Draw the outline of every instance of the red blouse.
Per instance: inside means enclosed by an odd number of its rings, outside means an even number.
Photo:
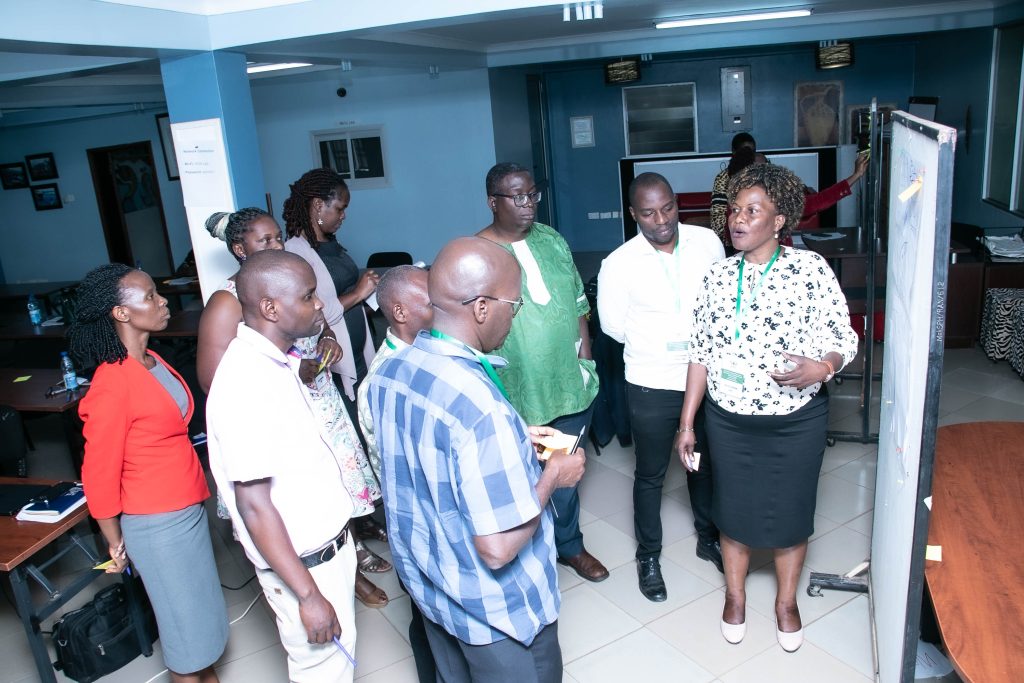
[[[154,352],[148,352],[183,385],[188,396],[188,409],[184,418],[172,396],[143,364],[130,357],[119,363],[105,363],[97,368],[90,389],[80,403],[79,414],[84,423],[85,453],[82,476],[88,506],[93,517],[99,519],[114,517],[121,513],[146,514],[175,511],[204,500],[210,495],[202,469],[188,435],[188,425],[194,409],[193,397],[179,374]]]

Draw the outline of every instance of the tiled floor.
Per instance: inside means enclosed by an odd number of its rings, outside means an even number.
[[[666,533],[662,563],[670,597],[663,603],[650,603],[639,594],[636,584],[631,504],[633,452],[614,443],[590,459],[581,489],[583,530],[587,547],[611,569],[611,578],[599,584],[586,583],[560,565],[559,575],[563,598],[560,633],[567,683],[596,683],[632,680],[732,683],[864,682],[874,679],[867,597],[832,591],[819,598],[808,598],[801,588],[800,604],[806,631],[806,644],[795,654],[785,654],[774,640],[774,576],[769,554],[757,553],[748,582],[748,637],[738,646],[727,645],[717,629],[723,602],[723,578],[712,565],[695,557],[691,514],[682,470],[675,466],[667,479],[662,509]],[[810,571],[844,572],[869,555],[875,469],[875,446],[841,442],[827,450],[819,485],[815,536],[810,541],[802,587]],[[939,424],[981,420],[1024,420],[1024,382],[1004,364],[991,364],[979,350],[957,350],[946,353]],[[393,572],[377,576],[392,600],[384,610],[367,609],[357,602],[357,676],[362,683],[403,683],[417,680],[407,641],[409,598],[401,593]],[[217,668],[224,683],[280,683],[288,678],[273,619],[263,600],[259,600],[250,613],[232,627],[230,643]],[[37,681],[21,627],[8,602],[0,604],[0,683]],[[40,420],[29,424],[39,449],[31,457],[31,474],[42,476],[68,476],[69,468],[57,421]],[[238,586],[253,573],[226,526],[217,523],[213,540],[223,583]],[[847,381],[832,390],[832,424],[840,429],[857,429],[858,385]],[[167,682],[157,644],[156,656],[138,659],[105,680],[117,683]],[[238,591],[225,590],[231,618],[239,616],[258,593],[251,583]]]

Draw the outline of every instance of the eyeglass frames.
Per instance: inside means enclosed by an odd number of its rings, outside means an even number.
[[[542,190],[536,190],[530,193],[513,195],[497,193],[492,193],[492,196],[512,199],[515,206],[518,207],[525,207],[529,203],[536,205],[542,200]]]
[[[516,300],[509,300],[486,295],[476,295],[461,302],[462,305],[467,305],[472,303],[481,298],[491,300],[507,303],[512,307],[512,317],[515,318],[525,302],[521,296]]]

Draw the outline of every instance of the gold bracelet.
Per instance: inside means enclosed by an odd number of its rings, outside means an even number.
[[[829,371],[825,378],[821,381],[826,382],[831,380],[835,374],[835,370],[833,365],[826,359],[822,359],[818,362],[825,364],[828,368]]]

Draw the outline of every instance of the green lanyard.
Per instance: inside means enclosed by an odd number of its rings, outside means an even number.
[[[485,355],[461,341],[435,329],[431,329],[430,333],[433,337],[450,342],[463,347],[473,353],[480,362],[483,367],[485,372],[495,384],[505,399],[510,401],[509,396],[501,380],[497,374],[495,369]]]
[[[682,268],[681,255],[682,250],[680,237],[677,233],[677,243],[673,251],[676,259],[676,264],[675,277],[672,277],[661,255],[663,253],[658,249],[657,260],[663,270],[675,297],[676,313],[681,313],[682,311],[679,287],[679,274]]]
[[[747,309],[741,309],[743,275],[745,258],[741,257],[740,261],[738,278],[736,304],[734,339],[738,340],[740,337],[740,322]],[[762,273],[751,294],[749,307],[755,300],[765,279],[782,249],[781,244],[775,250],[765,269]]]
[[[396,345],[392,342],[390,338],[386,337],[385,338],[385,344],[392,350],[397,350],[397,349]]]

